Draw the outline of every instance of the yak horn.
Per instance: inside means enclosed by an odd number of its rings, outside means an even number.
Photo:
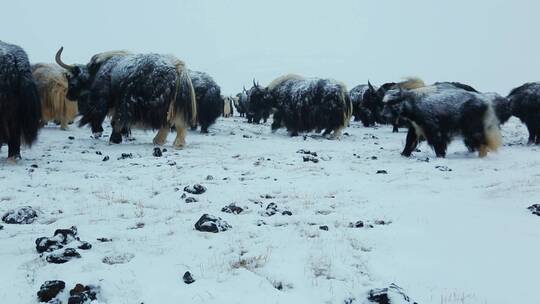
[[[57,64],[61,67],[69,71],[71,71],[74,67],[74,66],[66,64],[61,60],[61,55],[63,51],[63,47],[61,47],[57,52],[55,58]]]

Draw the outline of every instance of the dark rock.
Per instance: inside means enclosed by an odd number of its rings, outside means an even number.
[[[292,216],[292,212],[287,210],[283,211],[282,210],[282,215],[291,216]]]
[[[314,163],[318,163],[319,161],[319,159],[315,157],[310,155],[305,155],[307,156],[303,156],[303,161],[306,162],[310,162],[310,161]]]
[[[151,154],[155,157],[162,157],[163,153],[162,155],[162,151],[159,147],[155,147],[153,151],[153,154]]]
[[[359,220],[354,223],[349,223],[349,227],[352,228],[363,228],[365,226],[363,221]]]
[[[317,157],[318,156],[317,152],[313,152],[308,150],[302,149],[301,149],[296,152],[296,153],[308,155],[310,155],[314,157]]]
[[[191,194],[198,195],[202,194],[206,192],[206,187],[203,186],[199,184],[196,184],[192,186],[186,186],[184,189],[184,191],[189,193]]]
[[[50,263],[58,264],[62,264],[67,262],[75,258],[81,258],[81,255],[73,248],[67,248],[62,252],[57,251],[50,254],[46,257],[46,261]]]
[[[214,177],[211,175],[207,175],[206,180],[214,180]]]
[[[183,193],[180,198],[183,199],[185,199],[187,197],[186,193]],[[178,191],[180,190],[178,188],[175,188],[179,190],[175,190]]]
[[[193,197],[188,197],[185,199],[185,203],[194,203],[199,201],[195,198]]]
[[[419,304],[411,300],[405,293],[402,288],[393,283],[387,288],[373,289],[369,291],[368,300],[375,303],[382,304],[400,303],[404,303]],[[399,299],[399,302],[395,302],[396,299]]]
[[[16,209],[9,211],[2,216],[2,221],[8,224],[30,224],[34,222],[38,215],[36,211],[29,206],[23,206],[25,207],[20,207]]]
[[[131,153],[122,153],[120,157],[117,158],[117,160],[130,159],[134,158],[133,157],[133,154]]]
[[[176,164],[176,162],[172,160],[168,160],[167,163],[167,165],[171,166],[175,166]]]
[[[70,296],[68,300],[68,304],[87,304],[91,302],[92,301],[97,300],[97,291],[98,291],[97,287],[91,286],[85,286],[81,284],[76,284],[76,286],[71,290],[70,291]]]
[[[102,160],[104,162],[109,160],[111,158],[109,156],[105,156]]]
[[[237,215],[243,212],[244,209],[240,207],[233,203],[232,203],[227,206],[223,207],[221,210],[222,212],[235,214]]]
[[[377,156],[373,156],[372,155],[371,160],[376,160],[379,158]]]
[[[268,204],[264,213],[262,214],[268,216],[272,216],[276,214],[278,212],[278,208],[277,204],[276,204],[272,202]]]
[[[76,138],[73,136],[69,136],[68,138],[69,140],[73,140]]]
[[[164,153],[168,151],[166,148],[163,148],[162,151]]]
[[[385,170],[377,170],[376,174],[387,174],[389,173]]]
[[[102,152],[100,151],[95,151],[95,154],[98,155],[102,155]]]
[[[324,231],[328,231],[329,229],[330,228],[326,225],[323,225],[319,226],[319,229]]]
[[[391,223],[391,221],[379,220],[377,220],[373,223],[376,225],[387,225]]]
[[[37,296],[40,302],[48,302],[57,296],[65,287],[65,282],[57,280],[52,280],[54,281],[45,281],[41,286],[39,291],[37,292]]]
[[[2,225],[0,225],[0,230],[3,230],[4,226]]]
[[[84,250],[88,250],[92,248],[92,245],[90,243],[83,241],[81,241],[82,244],[78,246],[78,249]]]
[[[184,283],[189,284],[191,284],[195,282],[195,281],[192,276],[190,272],[188,271],[186,271],[183,276],[183,279]]]
[[[256,225],[258,226],[262,226],[267,225],[265,221],[260,219],[258,221],[257,219]]]
[[[390,300],[388,296],[388,291],[387,287],[382,289],[373,289],[369,291],[368,301],[376,303],[381,304],[390,304]]]
[[[534,204],[532,205],[527,208],[527,209],[532,212],[531,213],[535,215],[540,216],[540,204]]]
[[[100,242],[112,242],[112,239],[111,238],[107,238],[103,237],[102,238],[98,238],[96,239]]]
[[[38,168],[38,165],[37,164],[33,164],[32,163],[31,168]]]
[[[450,172],[453,170],[446,166],[438,165],[440,166],[436,166],[434,167],[440,171],[446,172]]]
[[[233,227],[230,225],[224,220],[218,217],[213,216],[208,214],[203,214],[199,220],[195,223],[195,229],[202,232],[209,232],[216,233],[226,231],[231,228]]]
[[[243,138],[252,138],[252,136],[250,135],[245,134],[244,133]]]

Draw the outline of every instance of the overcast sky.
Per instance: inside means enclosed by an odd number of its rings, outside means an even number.
[[[450,80],[468,83],[483,91],[497,91],[504,94],[511,88],[528,81],[540,81],[540,17],[540,0],[456,0],[450,1],[428,0],[338,0],[328,1],[306,0],[238,1],[216,0],[169,1],[165,0],[140,1],[102,0],[83,1],[65,0],[3,1],[0,22],[1,40],[21,45],[25,48],[33,62],[52,62],[57,49],[63,45],[65,62],[87,63],[92,54],[107,50],[125,49],[135,52],[173,53],[185,61],[190,68],[210,73],[228,94],[240,91],[243,85],[249,85],[254,77],[264,85],[284,73],[296,73],[308,76],[329,77],[343,81],[350,87],[370,80],[376,84],[398,80],[405,76],[419,76],[427,82]]]

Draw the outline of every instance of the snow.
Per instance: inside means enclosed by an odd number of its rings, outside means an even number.
[[[46,280],[64,280],[67,288],[60,297],[65,301],[68,291],[77,283],[100,286],[99,303],[342,303],[354,297],[353,303],[367,303],[368,290],[398,285],[414,301],[421,303],[540,303],[537,285],[540,266],[536,261],[540,252],[540,219],[526,208],[540,201],[539,181],[540,147],[526,146],[527,130],[515,117],[502,127],[506,145],[483,160],[467,152],[462,143],[456,141],[450,146],[447,159],[437,159],[425,144],[409,159],[399,156],[405,140],[405,132],[393,134],[390,126],[364,128],[353,122],[340,140],[333,141],[312,135],[289,138],[284,130],[271,133],[269,124],[249,125],[241,117],[220,118],[207,135],[189,132],[185,150],[174,150],[170,134],[162,157],[153,157],[152,132],[133,130],[135,140],[118,145],[108,145],[108,138],[92,139],[90,129],[71,126],[67,133],[51,125],[42,130],[34,147],[22,150],[23,160],[16,165],[7,164],[5,146],[0,161],[0,215],[17,207],[31,206],[38,211],[37,221],[27,225],[4,224],[0,234],[0,297],[3,303],[37,303],[36,293]],[[82,257],[63,264],[49,264],[35,251],[35,239],[75,225],[80,239],[92,243],[92,249],[80,251]],[[194,223],[205,213],[220,217],[233,227],[218,233],[205,233],[194,230]],[[206,186],[207,192],[196,196],[198,202],[186,204],[182,196],[184,187],[195,184]],[[265,208],[274,202],[279,210],[290,210],[292,215],[263,216]],[[317,152],[318,163],[304,162],[300,149]],[[222,208],[232,203],[245,209],[238,215],[221,212]],[[187,270],[196,281],[188,285],[181,279]],[[353,228],[348,225],[361,219],[366,225],[362,228]],[[132,153],[133,159],[118,159],[122,153]],[[111,238],[112,242],[100,242],[96,238]],[[386,170],[389,174],[375,174],[379,170]],[[318,228],[327,225],[328,232]],[[388,224],[375,224],[382,219]]]

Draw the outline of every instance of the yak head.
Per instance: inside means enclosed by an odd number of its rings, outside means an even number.
[[[66,76],[68,81],[68,85],[67,98],[73,101],[82,100],[84,99],[83,96],[89,92],[91,84],[91,78],[88,69],[85,65],[69,65],[63,62],[61,58],[63,47],[61,47],[56,54],[55,59],[58,65],[66,70]]]
[[[256,119],[264,116],[264,113],[270,113],[274,103],[269,89],[261,87],[254,79],[252,88],[247,91],[246,92],[248,99],[248,112],[256,118]]]
[[[383,102],[384,106],[382,111],[382,115],[386,120],[388,122],[392,123],[400,116],[404,103],[409,99],[410,95],[408,91],[400,88],[396,89],[392,89],[386,92],[383,98]]]

